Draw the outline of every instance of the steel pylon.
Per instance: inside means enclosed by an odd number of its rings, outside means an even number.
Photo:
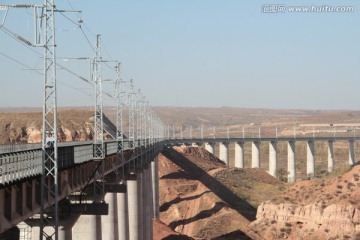
[[[42,138],[42,165],[41,188],[41,209],[40,213],[41,217],[40,230],[40,239],[58,239],[58,228],[59,224],[58,207],[58,171],[57,124],[57,107],[56,84],[56,54],[55,50],[56,46],[55,39],[55,17],[54,13],[55,9],[55,5],[54,0],[46,0],[42,9],[42,15],[44,20],[44,26],[43,31],[44,37],[43,41],[44,53],[44,92],[43,115]],[[52,216],[46,214],[45,207],[54,205],[54,212]],[[52,230],[48,229],[45,232],[45,226],[53,226]]]

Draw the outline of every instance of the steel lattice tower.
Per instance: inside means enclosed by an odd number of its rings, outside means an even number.
[[[119,62],[115,68],[117,75],[114,85],[114,95],[116,102],[116,140],[118,144],[117,153],[122,155],[123,156],[124,135],[123,132],[123,114],[122,99],[121,84],[122,84],[120,76],[120,64]]]
[[[56,46],[55,39],[55,14],[54,16],[55,5],[54,0],[46,0],[42,11],[45,20],[44,25],[44,33],[45,39],[43,39],[44,43],[44,95],[43,116],[42,139],[42,165],[41,188],[41,208],[40,239],[58,239],[58,228],[59,224],[58,211],[58,166],[57,162],[58,158],[57,137],[57,107],[56,84],[56,57],[55,50]],[[46,214],[45,209],[47,206],[54,205],[53,219],[50,219],[50,216]],[[45,232],[44,228],[49,225],[53,227],[53,231],[49,231]]]
[[[131,149],[135,148],[135,100],[135,96],[133,80],[131,78],[130,83],[130,91],[128,94],[128,103],[129,127],[129,146]]]
[[[94,134],[93,138],[94,144],[94,159],[103,160],[105,155],[104,150],[104,146],[103,123],[103,112],[102,91],[102,87],[101,64],[101,48],[100,35],[97,35],[96,48],[95,47],[96,52],[96,56],[93,63],[93,79],[95,86],[95,105],[94,128]]]

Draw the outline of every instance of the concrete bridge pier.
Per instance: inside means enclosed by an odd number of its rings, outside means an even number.
[[[142,212],[142,218],[143,232],[142,239],[146,240],[150,240],[152,238],[150,234],[151,234],[152,230],[152,217],[150,214],[150,207],[152,208],[152,205],[150,206],[150,197],[153,198],[150,194],[149,179],[149,177],[151,173],[151,169],[148,168],[148,164],[146,164],[143,169],[142,180]]]
[[[118,230],[117,225],[118,227],[117,210],[118,212],[117,205],[117,197],[116,193],[110,192],[109,192],[105,194],[105,201],[108,205],[109,206],[108,215],[105,215],[101,216],[101,222],[103,231],[102,232],[102,239],[113,240],[118,239]]]
[[[219,145],[219,159],[223,161],[228,167],[229,165],[229,157],[228,142],[220,142]]]
[[[354,165],[356,161],[355,158],[354,142],[354,140],[350,140],[349,143],[349,165]]]
[[[152,194],[153,212],[153,217],[157,219],[159,219],[159,189],[158,170],[158,157],[155,157],[151,162],[151,176]]]
[[[296,173],[295,156],[295,141],[289,141],[288,144],[288,183],[294,183],[296,179]]]
[[[252,168],[260,168],[260,141],[255,141],[253,142],[252,143]]]
[[[58,240],[72,240],[72,226],[70,227],[64,226],[60,226],[58,229]]]
[[[143,183],[144,179],[144,170],[142,169],[138,169],[137,172],[137,177],[138,199],[137,198],[138,204],[138,234],[139,240],[143,239],[144,231],[145,233],[144,224],[144,203],[143,194],[144,188]]]
[[[215,143],[209,142],[205,142],[205,149],[212,154],[214,154],[215,150],[214,152],[215,147]]]
[[[152,205],[150,205],[151,201],[150,200],[152,197],[149,185],[149,177],[151,173],[151,169],[149,169],[147,165],[144,170],[144,174],[143,189],[144,187],[143,193],[144,209],[143,207],[144,227],[145,231],[144,232],[144,240],[148,240],[152,239],[152,217],[150,213],[150,208],[152,208]]]
[[[244,168],[244,142],[235,142],[235,167],[240,168]]]
[[[148,170],[146,165],[144,165],[142,170],[141,187],[140,197],[139,202],[140,202],[142,211],[140,219],[140,223],[142,226],[142,231],[140,234],[141,239],[142,239],[146,240],[147,232],[148,231],[147,226],[146,207],[147,204],[146,199],[147,190],[146,185],[147,176],[146,175]]]
[[[94,214],[90,215],[81,215],[72,228],[72,235],[76,237],[76,236],[80,236],[85,239],[90,240],[101,240],[102,238],[102,232],[103,230],[101,220],[101,215],[97,215]],[[67,240],[72,238],[68,238],[68,232],[66,232],[67,228],[66,227],[62,229],[59,230],[63,230],[63,234],[59,232],[59,236],[62,235],[62,240]]]
[[[102,233],[102,239],[112,240],[123,239],[128,239],[128,220],[127,211],[126,190],[126,186],[123,181],[118,181],[115,176],[111,181],[106,183],[105,188],[106,193],[105,196],[105,201],[108,205],[108,215],[102,215],[102,220],[101,218],[103,232]]]
[[[277,165],[277,142],[275,141],[270,141],[269,144],[269,174],[273,176],[274,177],[276,177]]]
[[[334,159],[333,146],[333,142],[334,141],[330,140],[328,142],[328,172],[332,172],[334,168]]]
[[[315,156],[314,141],[308,141],[307,144],[307,176],[311,178],[313,178],[315,175]]]
[[[139,208],[139,195],[138,182],[142,179],[140,178],[139,178],[138,174],[132,173],[134,174],[129,174],[127,178],[127,194],[128,210],[129,232],[129,240],[140,240],[139,229],[140,229],[139,214],[140,213]]]
[[[120,184],[122,191],[121,190],[116,193],[117,207],[117,220],[118,234],[119,238],[117,239],[129,239],[129,230],[128,213],[127,192],[127,187],[124,183]]]
[[[60,219],[60,225],[58,229],[58,240],[72,240],[73,238],[73,228],[80,215],[79,213],[71,213],[69,217]]]

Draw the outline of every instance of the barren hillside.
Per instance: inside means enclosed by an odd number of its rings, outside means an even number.
[[[246,226],[255,219],[256,207],[259,203],[277,195],[281,193],[286,189],[286,185],[273,178],[263,171],[250,169],[238,170],[228,168],[218,159],[201,148],[183,147],[164,149],[159,158],[160,196],[160,219],[175,231],[187,235],[196,239],[260,239],[262,238]],[[263,194],[253,194],[258,190],[263,191]]]
[[[0,111],[0,144],[11,143],[35,143],[41,141],[42,119],[42,113],[38,111],[21,111],[17,112],[13,111],[5,112]],[[93,118],[94,114],[93,111],[84,109],[62,109],[58,111],[58,135],[59,141],[84,141],[92,139],[93,129]],[[115,132],[115,128],[112,122],[108,120],[105,115],[104,120],[105,137],[110,138]]]
[[[259,207],[257,213],[256,220],[250,225],[253,230],[269,239],[359,239],[360,233],[360,166],[354,166],[351,170],[336,178],[332,178],[308,181],[301,181],[289,188],[287,192],[269,201],[263,202]]]
[[[172,134],[174,126],[175,135],[179,137],[181,125],[185,137],[190,137],[190,125],[192,128],[192,136],[200,136],[202,125],[204,137],[213,136],[214,125],[216,132],[216,137],[223,137],[227,136],[227,127],[229,127],[229,133],[231,137],[238,137],[244,134],[248,137],[257,137],[259,134],[259,126],[261,129],[261,136],[273,136],[277,133],[279,135],[290,135],[294,134],[294,127],[297,135],[312,134],[313,127],[300,127],[300,124],[313,123],[360,123],[360,111],[334,111],[312,110],[258,109],[237,108],[221,107],[222,108],[182,107],[154,107],[154,109],[164,123],[170,125],[169,133]],[[42,115],[40,108],[0,108],[0,143],[36,142],[40,140],[39,135],[41,135]],[[91,138],[92,117],[94,114],[92,108],[79,108],[61,108],[58,110],[60,131],[62,135],[60,137],[63,141],[84,140]],[[113,135],[114,127],[111,123],[115,123],[116,115],[116,110],[112,107],[105,107],[104,112],[107,122],[109,134]],[[127,111],[125,108],[123,118],[125,135],[127,133],[128,119]],[[344,129],[336,129],[336,131],[345,130],[349,130],[345,127]],[[343,134],[353,134],[352,130],[348,133],[340,133]]]

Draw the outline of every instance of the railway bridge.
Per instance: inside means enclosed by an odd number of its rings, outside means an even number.
[[[164,147],[181,146],[200,146],[219,157],[225,164],[229,164],[229,144],[235,144],[235,167],[244,168],[244,142],[251,142],[252,147],[251,168],[260,168],[260,145],[267,142],[269,146],[269,173],[275,177],[276,172],[277,152],[277,143],[281,141],[287,142],[288,148],[288,181],[292,184],[295,180],[295,162],[296,158],[295,145],[296,141],[305,141],[307,145],[307,175],[315,175],[314,141],[324,141],[328,143],[328,171],[332,172],[334,164],[333,141],[347,141],[349,145],[349,165],[355,164],[354,143],[360,139],[356,137],[281,137],[247,138],[167,138],[160,135],[151,139],[138,139],[133,142],[123,138],[121,143],[117,141],[104,141],[105,156],[103,160],[94,159],[94,145],[93,141],[77,142],[66,142],[58,143],[58,181],[57,185],[58,191],[56,200],[50,193],[41,194],[42,184],[51,185],[51,178],[42,183],[41,178],[43,163],[43,156],[41,144],[9,144],[0,146],[0,230],[5,239],[30,239],[37,239],[40,233],[40,228],[42,224],[45,232],[53,230],[53,221],[57,214],[59,219],[58,233],[58,239],[76,239],[76,236],[93,240],[104,239],[151,239],[152,233],[152,218],[159,218],[159,204],[158,169],[157,156]],[[41,204],[45,205],[44,220],[41,219]],[[58,209],[53,208],[55,201],[58,205]],[[220,147],[216,152],[215,145]]]

